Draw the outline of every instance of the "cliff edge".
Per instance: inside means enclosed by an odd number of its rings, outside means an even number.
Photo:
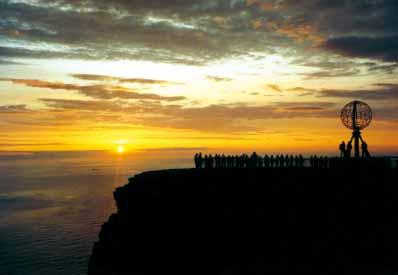
[[[118,211],[102,226],[98,242],[94,245],[89,264],[88,275],[119,274],[238,274],[308,273],[327,274],[391,274],[398,271],[398,203],[397,172],[392,169],[334,169],[286,168],[282,169],[202,169],[168,170],[142,173],[129,179],[129,183],[113,192]]]

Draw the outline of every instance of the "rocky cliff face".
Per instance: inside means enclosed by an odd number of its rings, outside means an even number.
[[[118,210],[102,227],[98,241],[94,246],[89,266],[89,275],[117,274],[229,274],[302,273],[333,274],[392,274],[398,270],[398,214],[398,192],[396,171],[386,169],[380,170],[364,169],[357,171],[353,169],[224,169],[195,170],[190,169],[150,172],[144,173],[131,178],[128,185],[117,189],[114,194]]]

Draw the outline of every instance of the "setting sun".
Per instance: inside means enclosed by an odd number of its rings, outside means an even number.
[[[126,151],[125,150],[124,146],[118,146],[117,148],[117,152],[118,154],[122,154]]]

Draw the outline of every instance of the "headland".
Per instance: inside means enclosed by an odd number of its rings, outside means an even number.
[[[95,243],[89,265],[89,275],[117,274],[293,274],[301,273],[328,274],[392,274],[398,270],[398,222],[397,207],[398,199],[398,170],[382,166],[363,166],[359,164],[325,168],[283,168],[261,169],[256,168],[238,169],[187,169],[146,172],[130,178],[128,184],[115,190],[114,194],[117,210],[102,227],[99,236],[99,241]]]

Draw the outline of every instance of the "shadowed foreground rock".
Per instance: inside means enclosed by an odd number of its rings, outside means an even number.
[[[148,172],[132,177],[129,184],[116,190],[114,194],[118,210],[103,226],[99,235],[99,240],[94,246],[89,265],[89,275],[112,274],[259,274],[314,272],[318,274],[391,274],[398,271],[398,192],[396,171],[391,169],[361,169],[356,180],[352,169],[239,169],[175,170]]]

